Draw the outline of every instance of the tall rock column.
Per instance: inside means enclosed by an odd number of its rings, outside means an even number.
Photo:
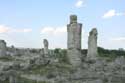
[[[6,54],[6,42],[4,40],[0,40],[0,57],[3,56],[7,55]]]
[[[70,24],[67,25],[67,29],[68,35],[67,33],[68,37],[67,45],[68,49],[68,55],[70,64],[74,65],[72,66],[77,66],[81,64],[81,40],[82,28],[82,24],[81,23],[77,23],[77,16],[75,15],[71,15],[70,18]]]
[[[90,31],[88,41],[88,50],[87,57],[90,59],[96,59],[97,54],[98,56],[97,47],[97,37],[98,33],[96,28],[94,28]]]
[[[48,47],[49,43],[48,43],[47,39],[45,39],[43,40],[44,48],[44,56],[47,57],[48,57],[49,53]]]

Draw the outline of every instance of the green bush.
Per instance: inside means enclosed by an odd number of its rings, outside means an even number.
[[[123,50],[113,50],[105,49],[101,47],[98,47],[98,53],[100,57],[104,57],[115,58],[119,56],[125,56],[125,51]]]
[[[54,51],[55,55],[55,57],[59,59],[59,62],[63,63],[61,62],[65,63],[69,63],[69,60],[67,54],[67,50],[65,49],[56,48]]]
[[[10,61],[15,60],[10,56],[2,56],[1,58],[0,56],[0,60],[3,61]]]

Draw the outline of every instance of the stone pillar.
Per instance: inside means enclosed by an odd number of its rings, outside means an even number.
[[[90,59],[96,59],[97,54],[98,56],[97,47],[97,37],[98,33],[96,28],[94,28],[90,31],[88,39],[88,50],[87,57]]]
[[[42,48],[40,52],[40,53],[43,58],[44,54],[44,48]]]
[[[70,18],[70,24],[67,25],[67,29],[68,35],[67,33],[68,37],[67,45],[68,49],[68,55],[70,63],[74,66],[77,66],[81,64],[81,40],[82,28],[82,24],[81,23],[77,23],[77,16],[75,15],[71,15]]]
[[[4,40],[0,40],[0,57],[3,56],[7,55],[6,54],[6,42]]]
[[[18,81],[18,76],[16,74],[18,73],[14,72],[12,73],[14,74],[9,75],[9,83],[20,83],[19,79]]]
[[[15,77],[11,76],[9,76],[9,83],[17,83]]]
[[[45,39],[43,40],[44,48],[44,56],[47,57],[48,57],[49,53],[48,47],[49,43],[48,43],[47,39]]]
[[[11,69],[6,72],[8,74],[9,78],[9,83],[20,83],[18,79],[20,75],[19,70],[20,72],[20,63],[16,62],[15,61],[11,67]]]

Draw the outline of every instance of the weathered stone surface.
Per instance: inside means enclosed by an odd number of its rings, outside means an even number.
[[[118,57],[116,58],[114,63],[118,65],[125,66],[125,60],[124,56],[120,56],[122,57]]]
[[[0,56],[5,56],[6,54],[6,42],[4,40],[0,40]]]
[[[18,83],[18,80],[17,79],[19,75],[19,72],[18,71],[20,70],[20,66],[19,68],[17,63],[15,63],[11,65],[3,65],[1,71],[0,69],[0,83],[1,83],[1,81],[4,81],[2,83],[4,83],[5,80],[8,80],[9,82],[10,83]],[[2,72],[2,73],[1,74],[1,72]]]
[[[44,49],[43,47],[40,51],[40,54],[42,58],[44,55]]]
[[[70,18],[70,24],[67,25],[68,37],[67,45],[68,47],[68,56],[71,64],[74,66],[80,65],[81,61],[80,57],[81,59],[81,40],[82,28],[82,24],[81,23],[77,23],[77,16],[75,15],[71,15]]]
[[[7,74],[9,78],[9,83],[19,83],[18,80],[19,73],[17,71],[13,70],[9,70],[8,72],[7,70]]]
[[[48,48],[49,44],[47,40],[48,39],[44,39],[43,41],[44,47],[44,56],[47,57],[48,57],[49,53],[49,52]]]
[[[83,82],[84,83],[103,83],[103,81],[99,79],[95,80],[94,80]]]
[[[75,15],[71,15],[70,18],[70,24],[77,23],[77,16]]]
[[[97,59],[97,31],[98,30],[94,29],[90,32],[89,39],[88,56],[84,58],[83,62],[81,65],[81,29],[82,25],[79,23],[77,23],[77,16],[75,15],[71,15],[70,20],[70,24],[67,25],[68,33],[68,54],[70,61],[71,65],[67,63],[64,62],[67,57],[62,56],[62,55],[66,55],[67,51],[66,51],[62,54],[61,50],[57,53],[55,54],[54,50],[48,50],[48,42],[45,38],[44,42],[44,49],[32,49],[14,48],[13,46],[9,48],[8,46],[7,51],[9,55],[10,55],[10,59],[5,57],[9,57],[9,56],[4,57],[0,57],[0,83],[6,83],[6,81],[10,83],[44,83],[42,82],[49,83],[125,83],[125,57],[121,55],[117,57],[98,57]],[[0,42],[0,51],[2,47],[2,53],[3,51],[3,47],[6,47],[6,44]],[[60,59],[64,58],[62,62],[61,63]],[[4,53],[6,53],[6,49],[5,50],[4,48]],[[3,56],[5,55],[1,53],[1,50],[0,52]]]
[[[91,59],[95,59],[97,56],[98,55],[97,50],[97,35],[98,33],[96,28],[94,28],[90,31],[88,41],[88,50],[87,57]]]

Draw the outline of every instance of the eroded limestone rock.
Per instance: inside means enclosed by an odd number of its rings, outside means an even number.
[[[68,47],[68,55],[70,63],[74,66],[80,65],[81,61],[81,40],[82,28],[82,24],[81,23],[77,23],[77,16],[75,15],[71,15],[70,18],[70,24],[67,25],[68,37],[67,45]]]
[[[0,40],[0,56],[5,56],[6,54],[6,42],[4,40]]]
[[[96,28],[94,28],[90,31],[88,41],[88,50],[87,57],[91,59],[95,59],[98,54],[97,51],[97,37],[98,33]]]
[[[44,56],[47,57],[48,57],[49,53],[49,52],[48,48],[49,44],[47,40],[48,39],[44,39],[43,41],[44,47]]]

